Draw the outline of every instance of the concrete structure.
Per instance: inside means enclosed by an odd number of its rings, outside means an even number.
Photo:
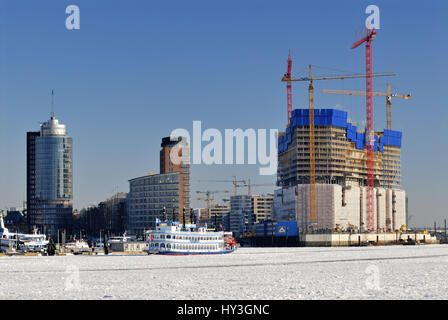
[[[315,109],[315,158],[317,230],[340,229],[365,231],[367,227],[367,174],[365,133],[357,128],[344,111],[332,109]],[[309,116],[308,109],[296,109],[292,113],[289,125],[285,132],[279,134],[278,163],[277,184],[283,188],[275,191],[274,204],[274,220],[298,220],[299,230],[304,231],[310,226],[310,203],[309,174],[310,166],[309,143]],[[381,132],[375,132],[374,155],[374,174],[375,186],[374,197],[375,231],[388,231],[399,230],[406,222],[406,198],[405,191],[400,189],[401,169],[400,159],[401,147],[401,132],[388,130]]]
[[[398,232],[394,233],[387,232],[389,233],[380,232],[380,233],[334,233],[304,234],[300,240],[301,244],[307,246],[353,246],[369,244],[387,245],[388,244],[400,244],[406,242],[410,239],[423,244],[435,244],[440,242],[435,237],[429,234],[419,233],[402,233]]]
[[[338,228],[345,230],[357,230],[366,231],[367,223],[367,197],[366,187],[362,187],[352,186],[344,190],[342,186],[335,184],[316,184],[316,205],[317,229],[322,230],[326,230]],[[309,224],[309,184],[301,184],[294,187],[284,188],[275,191],[275,211],[274,220],[297,220],[299,225],[299,230],[304,231]],[[375,230],[383,232],[386,231],[386,216],[392,217],[392,222],[393,230],[399,230],[406,224],[406,220],[405,194],[404,190],[396,189],[375,188],[374,214]],[[391,206],[387,209],[385,199],[388,193],[392,201]]]
[[[129,241],[125,242],[111,242],[110,244],[110,248],[112,252],[126,252],[128,253],[147,252],[149,248],[148,246],[148,242],[146,241]]]
[[[66,127],[62,124],[52,115],[51,119],[42,124],[39,132],[27,132],[27,197],[28,215],[27,215],[29,231],[35,226],[42,232],[56,238],[59,231],[65,230],[69,233],[71,232],[72,218],[73,181],[72,148],[72,139],[66,135]]]

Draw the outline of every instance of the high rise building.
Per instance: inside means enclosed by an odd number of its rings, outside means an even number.
[[[59,231],[65,230],[69,233],[71,232],[73,207],[72,205],[73,193],[72,176],[73,178],[72,151],[72,138],[66,135],[66,127],[62,124],[52,115],[51,119],[40,125],[40,132],[27,132],[27,220],[29,229],[36,227],[42,232],[56,238]]]
[[[300,231],[305,231],[313,224],[319,230],[338,228],[366,231],[368,218],[366,136],[365,131],[358,128],[347,116],[347,112],[334,109],[314,109],[315,159],[315,208],[317,223],[310,220],[310,138],[309,113],[308,109],[295,109],[291,115],[290,124],[283,133],[279,133],[278,146],[278,167],[277,184],[283,188],[275,191],[274,204],[275,220],[298,220]],[[374,205],[373,211],[376,231],[386,231],[399,230],[405,222],[405,191],[400,189],[401,171],[401,131],[384,130],[374,133]]]

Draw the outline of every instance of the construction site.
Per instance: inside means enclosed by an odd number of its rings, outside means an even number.
[[[373,77],[395,76],[395,73],[372,73],[372,45],[377,31],[368,29],[363,38],[353,44],[352,50],[365,44],[366,58],[365,65],[366,73],[321,76],[315,77],[312,73],[312,65],[308,69],[308,77],[292,78],[292,59],[289,54],[287,65],[287,71],[282,79],[287,88],[287,125],[285,131],[278,134],[278,164],[277,185],[282,188],[275,190],[274,201],[274,220],[297,220],[300,242],[304,245],[330,246],[369,243],[384,244],[395,243],[399,240],[410,243],[415,242],[435,243],[436,239],[429,235],[407,232],[407,202],[406,191],[401,188],[401,162],[402,132],[392,130],[391,110],[392,98],[410,99],[410,94],[391,93],[390,84],[386,87],[386,92],[373,92]],[[331,108],[321,109],[314,107],[314,81],[342,79],[359,78],[366,81],[366,91],[330,90],[322,90],[328,94],[362,95],[366,97],[366,128],[358,127],[345,111]],[[373,97],[386,97],[387,122],[384,130],[374,132],[373,121]],[[292,83],[308,82],[308,108],[292,110]]]

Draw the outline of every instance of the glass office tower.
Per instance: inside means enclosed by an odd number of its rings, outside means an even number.
[[[27,133],[27,185],[27,189],[28,193],[27,198],[29,202],[28,211],[28,220],[30,228],[36,227],[42,232],[56,238],[59,231],[66,230],[67,234],[71,233],[73,207],[71,202],[73,198],[73,183],[72,178],[73,174],[72,155],[72,138],[66,136],[66,127],[52,116],[51,119],[42,124],[40,132]]]

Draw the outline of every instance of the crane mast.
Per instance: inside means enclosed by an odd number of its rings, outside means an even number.
[[[316,225],[316,203],[315,170],[315,155],[314,116],[314,90],[312,78],[312,69],[310,64],[309,67],[309,79],[311,79],[309,83],[309,133],[310,139],[309,143],[310,165],[310,179],[309,183],[310,191],[309,193],[310,197],[310,227]]]
[[[365,37],[353,44],[352,49],[353,49],[365,42],[366,44],[366,117],[366,131],[367,153],[367,202],[368,224],[368,231],[374,231],[374,178],[374,155],[373,151],[374,145],[373,118],[373,106],[372,83],[372,42],[376,34],[376,29],[368,29]]]
[[[286,87],[287,85],[287,123],[289,127],[291,112],[292,114],[292,86],[291,82],[287,82]],[[289,52],[288,56],[287,67],[287,72],[285,76],[289,79],[291,79],[292,60]]]

